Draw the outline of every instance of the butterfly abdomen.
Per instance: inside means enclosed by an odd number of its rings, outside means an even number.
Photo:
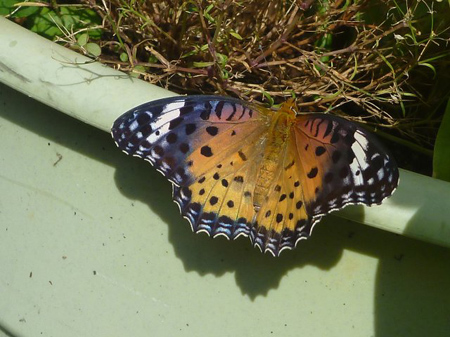
[[[266,201],[270,189],[277,177],[276,176],[277,169],[284,158],[287,143],[290,136],[292,127],[295,122],[295,115],[291,109],[287,110],[281,108],[278,112],[274,114],[270,126],[270,130],[260,167],[259,167],[255,186],[254,199],[255,211]]]

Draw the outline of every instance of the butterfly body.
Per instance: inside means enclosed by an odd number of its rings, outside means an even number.
[[[292,128],[295,122],[295,113],[291,106],[292,102],[288,101],[275,113],[270,110],[270,124],[265,141],[264,149],[261,162],[257,174],[257,180],[255,185],[254,198],[253,202],[256,210],[265,202],[271,186],[274,180],[280,160],[283,160],[286,145],[292,135]]]
[[[288,101],[275,111],[234,99],[217,96],[188,96],[168,98],[147,103],[133,109],[118,118],[112,127],[112,135],[118,145],[124,152],[146,159],[173,183],[173,198],[195,232],[204,232],[213,237],[221,235],[231,239],[242,235],[249,236],[254,245],[277,256],[282,250],[293,248],[299,240],[309,237],[313,227],[323,215],[350,204],[378,204],[395,190],[398,182],[398,171],[396,165],[378,141],[357,125],[334,116],[319,114],[297,114],[294,101]]]

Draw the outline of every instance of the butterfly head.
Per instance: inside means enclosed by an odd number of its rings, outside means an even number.
[[[299,113],[298,107],[297,107],[295,98],[290,98],[282,104],[279,110],[279,113],[283,113],[291,116],[295,118]]]
[[[270,121],[270,126],[268,134],[269,141],[268,144],[271,144],[276,147],[281,146],[286,142],[291,132],[291,128],[296,124],[297,112],[297,107],[294,98],[290,98],[290,99],[283,103],[279,109],[274,113],[272,118]]]

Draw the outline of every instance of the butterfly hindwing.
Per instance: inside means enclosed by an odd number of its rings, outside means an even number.
[[[271,185],[265,203],[262,204],[257,216],[255,225],[251,234],[255,245],[259,247],[262,251],[268,251],[277,256],[285,249],[292,249],[300,239],[306,239],[310,234],[314,220],[312,216],[307,210],[305,206],[305,198],[306,192],[304,183],[304,175],[300,169],[299,171],[301,160],[296,154],[295,149],[291,146],[292,142],[289,140],[281,150],[282,156],[282,160],[274,176],[274,180]]]
[[[246,163],[239,162],[243,159],[231,156],[228,160],[217,164],[213,171],[204,174],[191,185],[187,187],[180,187],[174,186],[174,199],[180,207],[182,213],[189,221],[194,232],[205,232],[213,237],[222,235],[230,239],[234,239],[241,235],[247,236],[255,213],[251,191],[254,189],[254,178],[256,174],[255,166],[251,164],[257,159],[250,157]],[[245,151],[245,147],[240,150]]]

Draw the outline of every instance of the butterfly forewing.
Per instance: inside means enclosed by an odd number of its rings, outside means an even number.
[[[195,168],[197,176],[210,171],[217,162],[234,153],[234,148],[247,139],[248,135],[243,132],[237,132],[235,126],[245,123],[245,132],[260,134],[267,128],[266,124],[259,121],[258,112],[240,104],[238,100],[212,96],[189,96],[187,97],[172,97],[150,102],[134,108],[117,119],[112,128],[112,135],[118,147],[128,154],[140,157],[147,160],[172,182],[178,185],[190,185],[196,178],[189,173]]]

